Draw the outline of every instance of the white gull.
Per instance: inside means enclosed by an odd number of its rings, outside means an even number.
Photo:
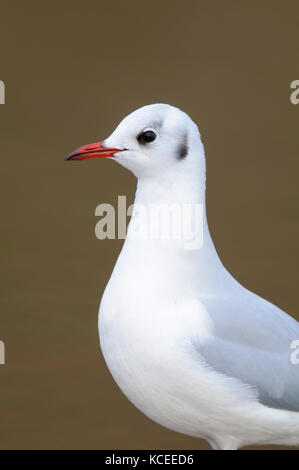
[[[106,140],[76,149],[67,159],[74,160],[102,157],[111,157],[134,173],[138,180],[135,203],[148,208],[152,205],[179,204],[203,205],[202,233],[204,239],[200,249],[188,250],[183,240],[143,239],[127,236],[126,240],[102,299],[99,316],[100,343],[107,364],[118,385],[131,402],[151,419],[172,430],[206,439],[214,449],[233,449],[252,444],[268,444],[299,445],[299,366],[291,360],[293,342],[299,339],[299,323],[277,307],[246,289],[229,274],[220,261],[209,233],[205,209],[205,155],[198,128],[188,115],[176,108],[165,104],[154,104],[142,108],[127,116]],[[129,235],[145,221],[135,209],[129,227]]]

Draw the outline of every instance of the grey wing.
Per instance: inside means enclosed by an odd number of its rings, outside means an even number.
[[[221,299],[200,299],[211,317],[214,327],[214,336],[208,339],[201,340],[195,335],[192,342],[200,356],[215,370],[228,376],[240,379],[241,381],[254,387],[257,391],[260,402],[267,406],[282,409],[299,411],[299,366],[293,347],[299,339],[299,323],[281,310],[258,296],[244,289],[246,294],[236,297]]]

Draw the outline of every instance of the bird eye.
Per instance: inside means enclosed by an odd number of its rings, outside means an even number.
[[[149,130],[142,132],[138,137],[138,142],[142,144],[144,144],[152,142],[156,139],[157,136],[155,132],[150,130]]]

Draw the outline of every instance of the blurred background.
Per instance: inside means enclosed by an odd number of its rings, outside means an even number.
[[[122,240],[98,240],[94,235],[96,206],[104,201],[116,205],[118,195],[128,195],[128,204],[133,201],[136,181],[128,171],[110,161],[96,160],[74,164],[64,163],[64,157],[76,147],[107,137],[122,118],[135,109],[150,103],[163,102],[178,106],[188,113],[199,126],[206,149],[207,163],[207,200],[209,224],[218,251],[226,267],[242,284],[276,304],[299,320],[298,261],[298,235],[299,107],[290,103],[290,82],[299,78],[298,43],[299,2],[269,0],[257,1],[183,0],[77,1],[20,1],[0,3],[0,78],[6,84],[6,104],[0,106],[1,204],[1,246],[2,250],[0,339],[6,344],[6,364],[0,366],[0,449],[208,449],[206,442],[169,431],[147,419],[122,395],[106,368],[98,344],[97,317],[100,300],[122,245]]]

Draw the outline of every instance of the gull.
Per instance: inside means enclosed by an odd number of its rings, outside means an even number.
[[[164,104],[153,104],[141,108],[126,116],[106,140],[78,148],[66,158],[73,161],[102,157],[111,158],[132,172],[137,178],[135,203],[126,239],[102,298],[99,314],[99,329],[101,349],[108,367],[117,384],[130,401],[149,418],[169,429],[208,441],[214,450],[233,450],[247,445],[258,444],[299,445],[299,365],[293,347],[299,344],[299,323],[277,307],[243,287],[225,268],[219,258],[210,235],[206,215],[205,195],[206,189],[206,171],[204,149],[198,128],[187,114],[175,107]],[[168,205],[172,204],[202,206],[201,229],[203,242],[193,250],[188,248],[183,237],[138,237],[138,231],[146,222],[135,206],[149,209],[153,205]]]

